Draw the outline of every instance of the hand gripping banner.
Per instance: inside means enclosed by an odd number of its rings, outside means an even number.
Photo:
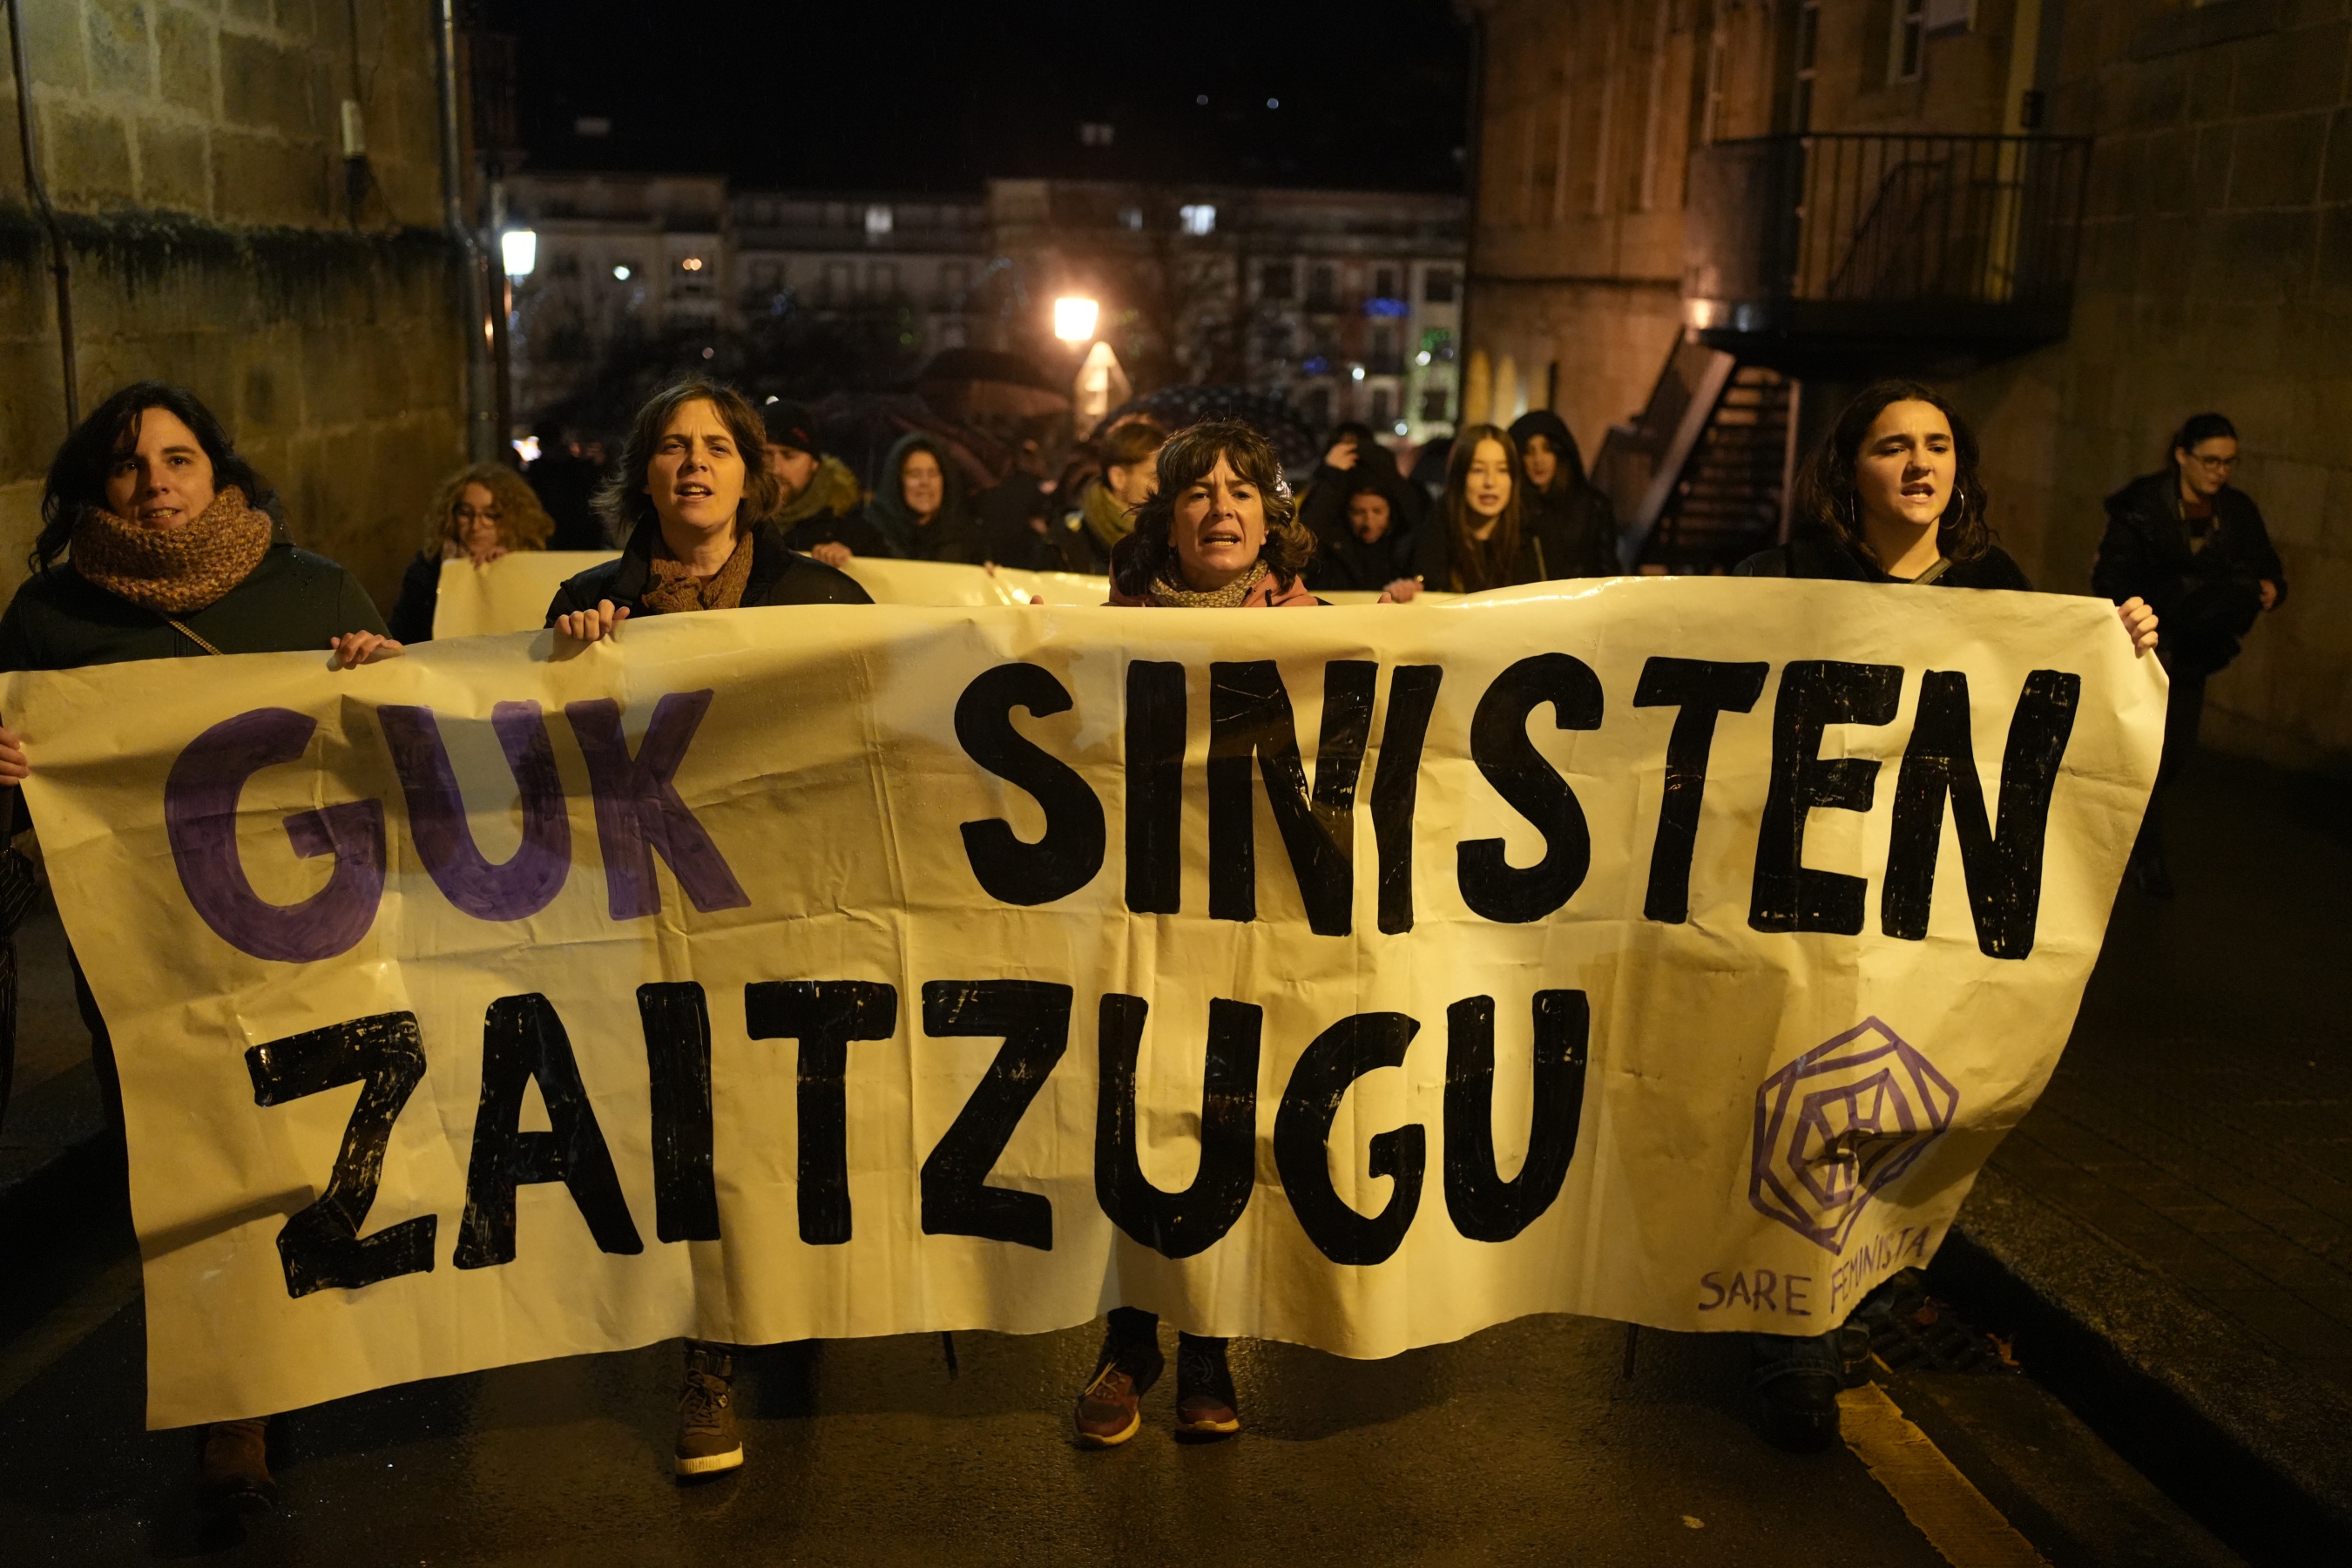
[[[1637,579],[1313,614],[834,605],[659,616],[566,658],[544,632],[466,638],[341,674],[309,654],[177,660],[6,678],[0,703],[35,761],[28,794],[64,920],[118,1044],[146,1285],[152,1424],[268,1413],[403,1381],[689,1335],[741,1342],[939,1330],[1053,1331],[1133,1303],[1204,1334],[1272,1336],[1371,1358],[1546,1310],[1677,1328],[1822,1332],[1881,1278],[1932,1254],[1989,1150],[2032,1103],[2067,1036],[2157,765],[2165,684],[2095,599],[1781,582]]]

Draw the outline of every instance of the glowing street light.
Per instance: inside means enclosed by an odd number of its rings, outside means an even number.
[[[518,279],[530,276],[536,266],[537,235],[533,229],[514,229],[504,232],[501,237],[501,250],[505,273],[509,277]]]
[[[1054,330],[1057,338],[1072,343],[1087,342],[1094,338],[1099,316],[1099,303],[1092,299],[1078,297],[1065,297],[1055,300],[1054,307]]]

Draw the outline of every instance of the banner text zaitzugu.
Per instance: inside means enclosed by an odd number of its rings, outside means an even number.
[[[1899,773],[1879,918],[1885,935],[1923,940],[1948,799],[1980,949],[2020,960],[2033,947],[2047,812],[2081,694],[2079,676],[2037,669],[2025,681],[2008,730],[1995,818],[1988,818],[1961,673],[1927,670]],[[1272,659],[1212,664],[1207,777],[1211,918],[1255,919],[1253,771],[1262,782],[1313,931],[1348,936],[1354,905],[1354,813],[1380,668],[1367,660],[1328,661],[1315,774],[1307,776],[1286,688]],[[299,855],[334,857],[327,887],[294,905],[271,905],[253,889],[236,851],[238,797],[252,773],[301,758],[316,721],[288,709],[257,709],[215,725],[183,750],[166,780],[166,835],[190,904],[225,942],[264,959],[304,963],[348,952],[372,926],[385,879],[385,811],[372,798],[295,814],[284,825]],[[559,1016],[535,994],[498,999],[486,1015],[482,1086],[456,1266],[488,1267],[513,1258],[516,1186],[562,1181],[604,1251],[643,1249]],[[363,1085],[326,1193],[287,1222],[278,1240],[289,1292],[354,1287],[433,1267],[434,1215],[361,1237],[394,1121],[425,1067],[413,1014],[359,1018],[257,1047],[247,1054],[257,1103],[267,1107],[355,1081]],[[1250,1194],[1261,1009],[1222,997],[1211,1005],[1198,1176],[1180,1194],[1152,1187],[1136,1161],[1134,1069],[1148,1001],[1114,993],[1100,998],[1097,1192],[1105,1213],[1138,1241],[1177,1258],[1211,1247],[1238,1220]],[[984,1181],[1068,1042],[1072,989],[1027,980],[942,980],[922,985],[924,1032],[1000,1038],[1003,1047],[921,1169],[923,1230],[1051,1247],[1049,1200]],[[1817,755],[1826,724],[1892,722],[1904,684],[1900,667],[1818,660],[1784,665],[1774,703],[1769,787],[1760,816],[1748,921],[1757,931],[1861,933],[1864,881],[1801,865],[1806,818],[1814,807],[1870,810],[1879,763]],[[1469,910],[1498,923],[1543,920],[1568,902],[1590,869],[1591,834],[1574,790],[1528,739],[1529,717],[1548,705],[1559,730],[1598,729],[1604,694],[1589,665],[1554,652],[1518,660],[1486,686],[1469,726],[1472,762],[1546,843],[1535,865],[1512,867],[1498,837],[1457,844],[1456,883]],[[491,718],[521,796],[522,843],[503,864],[480,856],[431,710],[379,707],[421,862],[453,907],[483,921],[520,920],[553,901],[572,868],[569,813],[541,706],[508,701]],[[1580,991],[1537,993],[1535,1126],[1519,1176],[1497,1175],[1491,1136],[1494,1001],[1478,995],[1449,1006],[1444,1195],[1454,1226],[1470,1239],[1508,1240],[1556,1198],[1575,1147],[1589,1026]],[[741,908],[751,900],[673,783],[714,693],[663,696],[633,756],[614,700],[573,701],[563,710],[588,769],[610,916],[625,921],[657,911],[656,853],[698,910]],[[1108,846],[1104,810],[1080,773],[1014,729],[1012,710],[1049,717],[1074,703],[1045,668],[1016,661],[983,671],[961,694],[954,729],[971,759],[1037,799],[1047,826],[1030,843],[1000,818],[961,825],[970,868],[988,894],[1016,906],[1066,898],[1099,875]],[[1371,1139],[1369,1173],[1395,1179],[1382,1212],[1363,1216],[1333,1190],[1323,1147],[1340,1100],[1357,1077],[1401,1062],[1420,1022],[1400,1013],[1364,1013],[1334,1023],[1298,1058],[1276,1116],[1275,1153],[1286,1194],[1311,1240],[1337,1263],[1376,1264],[1395,1252],[1417,1209],[1426,1163],[1425,1129],[1411,1123]],[[849,1043],[897,1034],[897,989],[872,982],[777,980],[745,986],[748,1032],[800,1045],[800,1232],[813,1245],[850,1238],[842,1084]],[[699,984],[666,982],[639,988],[651,1093],[658,1239],[716,1239],[708,1005]],[[1633,705],[1675,708],[1643,912],[1659,922],[1686,920],[1690,868],[1717,715],[1753,710],[1769,666],[1654,657],[1644,664]],[[1137,660],[1126,670],[1127,908],[1139,913],[1178,912],[1187,681],[1182,665]],[[1423,743],[1444,682],[1442,666],[1395,668],[1370,797],[1381,931],[1412,929],[1413,817]],[[537,1079],[552,1131],[519,1131],[525,1082]]]

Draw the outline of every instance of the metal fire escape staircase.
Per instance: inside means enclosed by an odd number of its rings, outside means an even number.
[[[1781,539],[1784,501],[1793,458],[1797,384],[1777,371],[1700,344],[1678,342],[1636,422],[1612,428],[1596,466],[1596,479],[1616,503],[1622,548],[1633,570],[1645,573],[1719,574]]]

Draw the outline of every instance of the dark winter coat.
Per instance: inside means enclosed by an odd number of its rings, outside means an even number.
[[[2282,605],[2288,589],[2284,569],[2253,500],[2228,485],[2214,497],[2211,527],[2200,546],[2183,513],[2177,471],[2168,469],[2138,478],[2105,500],[2107,523],[2092,572],[2093,590],[2119,603],[2137,595],[2156,612],[2168,667],[2191,675],[2209,675],[2229,665],[2261,609],[2260,583],[2275,584]]]
[[[1305,571],[1305,581],[1312,590],[1375,591],[1414,573],[1414,531],[1408,520],[1414,510],[1406,499],[1411,489],[1400,477],[1391,481],[1386,475],[1341,471],[1311,488],[1299,506],[1300,518],[1316,538],[1316,550]],[[1377,493],[1390,504],[1390,525],[1379,539],[1368,544],[1355,536],[1348,510],[1357,494]]]
[[[561,448],[549,450],[524,469],[524,478],[555,525],[546,548],[561,551],[593,551],[612,548],[605,526],[593,510],[592,498],[603,477],[597,465]]]
[[[865,589],[846,574],[790,549],[773,525],[761,524],[752,530],[753,561],[741,601],[742,607],[830,603],[867,604],[874,602]],[[574,575],[559,586],[543,623],[551,626],[560,615],[591,609],[606,599],[635,615],[646,614],[643,597],[652,577],[652,557],[659,534],[657,522],[642,524],[618,558]]]
[[[919,431],[901,437],[887,452],[880,481],[864,517],[900,558],[978,563],[987,557],[984,528],[968,509],[962,472],[942,442]],[[943,477],[943,500],[940,510],[928,523],[919,523],[905,503],[902,475],[907,458],[917,450],[928,451],[939,464]]]
[[[388,619],[391,637],[405,645],[431,640],[437,606],[437,593],[443,560],[437,552],[428,550],[414,557],[405,570],[397,599]]]
[[[1444,502],[1433,508],[1427,521],[1417,532],[1414,542],[1414,574],[1426,588],[1443,592],[1457,591],[1453,574],[1453,542],[1446,522]],[[1540,532],[1523,510],[1517,553],[1507,582],[1485,585],[1496,587],[1537,583],[1568,574],[1553,567],[1553,557]]]
[[[1543,555],[1547,578],[1567,578],[1619,575],[1624,569],[1618,554],[1615,518],[1608,498],[1588,481],[1579,446],[1563,420],[1551,410],[1533,410],[1514,422],[1508,432],[1523,455],[1531,437],[1543,436],[1556,457],[1558,468],[1548,489],[1529,485],[1521,503],[1525,526],[1533,526]]]
[[[294,546],[280,523],[260,562],[244,580],[212,605],[176,618],[226,654],[314,650],[323,661],[333,637],[354,631],[384,632],[378,608],[355,577],[335,562]],[[31,576],[18,590],[0,621],[0,671],[64,669],[141,659],[205,655],[203,647],[170,625],[164,616],[98,587],[73,571],[69,562]]]
[[[1735,567],[1733,575],[1844,581],[1873,584],[1911,585],[1910,580],[1892,576],[1864,557],[1833,540],[1821,535],[1801,535],[1786,544],[1775,546],[1745,559]],[[1990,546],[1985,554],[1971,561],[1954,563],[1931,582],[1930,586],[2031,591],[2032,584],[2021,569],[2000,546]]]

